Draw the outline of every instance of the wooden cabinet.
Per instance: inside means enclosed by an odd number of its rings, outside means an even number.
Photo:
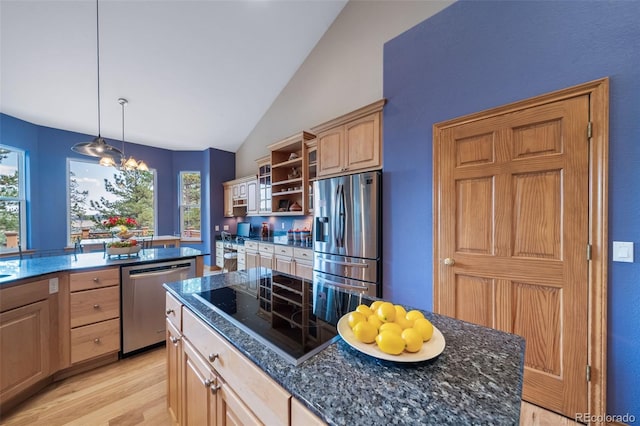
[[[258,167],[258,215],[270,214],[272,210],[272,189],[271,160],[271,156],[269,155],[256,160]]]
[[[281,272],[288,274],[293,274],[295,271],[295,263],[293,255],[293,247],[281,245],[274,245],[274,269]]]
[[[291,400],[291,426],[318,426],[327,425],[324,422],[309,410],[300,402],[297,399],[293,398]]]
[[[317,135],[317,177],[335,176],[361,171],[378,169],[382,167],[382,108],[386,100],[381,100],[340,117],[313,128],[312,132]]]
[[[217,333],[188,309],[183,309],[182,333],[183,337],[183,414],[184,424],[210,424],[211,419],[218,418],[218,424],[254,424],[289,425],[289,404],[291,395],[281,387]]]
[[[222,240],[217,240],[215,244],[215,249],[216,263],[215,261],[216,266],[220,268],[221,270],[224,266],[224,244]]]
[[[271,156],[272,214],[277,215],[304,215],[308,210],[308,186],[307,141],[314,139],[314,135],[306,132],[302,132],[269,146]],[[297,206],[298,209],[291,210],[291,206]]]
[[[119,267],[101,270],[69,274],[70,290],[70,314],[71,364],[75,364],[89,359],[120,351],[120,308]]]
[[[50,308],[47,289],[38,298],[44,299],[0,313],[0,403],[4,404],[9,399],[49,376],[50,372]],[[42,285],[48,289],[48,283],[42,281]],[[4,296],[4,292],[0,292],[0,297]]]
[[[313,214],[314,202],[313,197],[314,199],[313,182],[318,178],[317,161],[317,138],[311,140],[307,142],[307,148],[306,152],[307,162],[307,173],[305,185],[306,185],[308,189],[307,198],[307,214]]]
[[[256,178],[246,183],[247,191],[247,203],[246,212],[247,216],[258,215],[259,211],[258,182]]]
[[[293,250],[294,253],[295,269],[292,273],[294,275],[308,280],[312,280],[313,272],[313,250],[295,247]]]
[[[223,183],[224,199],[224,217],[234,217],[233,206],[233,185],[227,183]]]
[[[273,269],[275,264],[273,263],[274,257],[274,245],[269,243],[258,242],[259,262],[259,266],[266,268]]]
[[[168,409],[175,423],[180,423],[181,419],[181,410],[180,391],[182,376],[182,337],[181,333],[182,325],[182,307],[181,303],[168,293],[166,293],[166,337],[167,371],[167,403]]]
[[[256,268],[260,266],[259,257],[258,247],[258,243],[254,241],[245,240],[244,248],[245,250],[245,263],[246,269]]]
[[[237,270],[245,270],[246,268],[246,250],[244,246],[242,245],[237,245]]]

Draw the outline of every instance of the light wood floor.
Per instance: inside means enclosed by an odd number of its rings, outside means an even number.
[[[143,425],[163,426],[172,424],[166,408],[166,368],[165,349],[161,347],[79,375],[55,383],[11,411],[6,418],[0,413],[0,425],[26,425],[51,426],[60,425],[97,426],[101,425],[118,426]],[[568,419],[528,403],[522,402],[520,426],[575,426],[580,425]]]

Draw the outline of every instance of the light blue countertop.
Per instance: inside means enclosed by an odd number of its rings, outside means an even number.
[[[72,253],[67,255],[33,258],[16,259],[0,261],[0,286],[9,285],[19,280],[34,278],[51,273],[109,267],[107,266],[149,263],[199,256],[207,254],[199,250],[187,247],[179,248],[161,248],[145,249],[130,257],[109,256],[102,252],[83,253],[75,255]]]

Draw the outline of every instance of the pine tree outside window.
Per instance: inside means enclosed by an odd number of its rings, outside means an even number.
[[[180,231],[181,239],[201,241],[201,179],[200,172],[196,171],[181,171],[179,177],[179,203]]]
[[[8,146],[0,145],[0,252],[6,252],[17,251],[19,245],[26,250],[26,210],[25,187],[25,156],[24,152]]]

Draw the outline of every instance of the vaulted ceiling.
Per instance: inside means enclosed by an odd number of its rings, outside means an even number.
[[[96,2],[92,0],[0,0],[0,112],[37,124],[92,135],[98,134],[98,110],[96,26],[99,22],[100,130],[103,137],[119,140],[122,136],[121,97],[128,99],[125,114],[125,139],[130,142],[176,150],[201,150],[212,147],[229,151],[236,151],[344,7],[346,0],[311,0],[301,1],[267,0],[192,1],[180,0],[101,0],[98,5],[99,14],[96,20]]]

